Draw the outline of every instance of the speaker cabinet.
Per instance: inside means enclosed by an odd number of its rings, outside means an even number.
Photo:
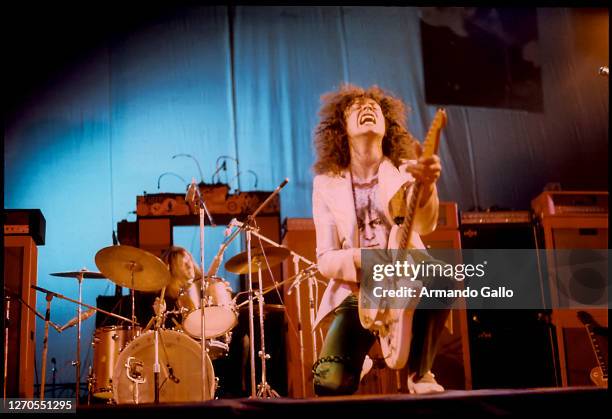
[[[550,322],[550,313],[545,310],[503,310],[489,309],[477,310],[467,310],[473,387],[474,389],[491,388],[528,388],[554,386],[556,382],[553,334]],[[463,213],[461,217],[461,240],[463,249],[535,249],[537,245],[537,235],[529,211],[509,211],[503,212]],[[535,271],[530,274],[535,282],[543,277],[541,272]],[[474,261],[465,260],[466,264]]]
[[[32,398],[34,394],[35,336],[36,325],[34,313],[30,310],[16,298],[11,298],[9,303],[8,328],[8,349],[5,355],[3,346],[2,350],[7,359],[7,397],[17,397]],[[4,285],[8,291],[4,294],[18,295],[28,305],[34,310],[36,307],[36,292],[30,287],[37,284],[37,247],[31,236],[4,236]],[[6,316],[6,300],[3,316]]]
[[[432,369],[440,383],[447,389],[472,389],[472,375],[471,370],[467,312],[465,308],[465,302],[457,302],[459,306],[464,308],[452,309],[440,339],[438,351]],[[461,249],[460,232],[455,228],[444,229],[439,227],[433,232],[421,238],[428,249]],[[461,262],[459,261],[445,261],[450,263]]]
[[[590,295],[587,301],[597,306],[585,309],[599,325],[607,329],[608,319],[607,303],[608,297],[608,263],[607,258],[602,263],[592,264],[586,279],[583,274],[587,271],[580,271],[576,265],[564,259],[572,259],[573,255],[585,255],[585,249],[599,249],[607,255],[608,243],[608,221],[607,214],[553,214],[541,212],[538,219],[538,226],[546,249],[564,249],[547,258],[549,286],[553,307],[563,307],[552,311],[552,321],[554,325],[561,382],[561,386],[594,385],[590,377],[591,370],[599,366],[586,329],[578,318],[579,308],[566,308],[568,295],[566,290],[585,280],[604,284],[603,288],[597,287],[598,295]],[[603,344],[600,348],[607,364],[607,333]],[[585,301],[574,301],[570,305],[585,303]]]

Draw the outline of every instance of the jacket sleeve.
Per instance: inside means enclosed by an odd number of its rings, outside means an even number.
[[[341,247],[345,241],[344,238],[339,237],[338,229],[335,220],[324,199],[322,189],[324,182],[323,174],[315,177],[313,184],[313,217],[316,233],[316,249],[318,269],[325,277],[354,282],[358,282],[356,268],[353,259],[353,248],[348,248],[345,249]]]
[[[429,199],[425,205],[418,208],[414,220],[414,229],[421,235],[426,235],[432,232],[436,229],[439,212],[439,200],[436,186],[434,185],[433,191]]]

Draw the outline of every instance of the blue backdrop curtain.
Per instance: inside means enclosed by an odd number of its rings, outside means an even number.
[[[173,172],[188,181],[200,177],[195,162],[186,157],[171,158],[182,153],[193,155],[200,163],[205,181],[210,181],[218,156],[225,155],[239,159],[239,166],[228,160],[228,172],[220,179],[243,191],[255,189],[255,172],[258,190],[272,190],[287,176],[291,181],[281,194],[282,217],[311,217],[312,141],[320,95],[346,81],[365,86],[376,84],[401,96],[412,109],[407,119],[413,135],[423,138],[437,106],[425,102],[418,9],[393,7],[197,7],[158,20],[145,27],[107,39],[103,46],[89,52],[42,90],[5,125],[4,197],[6,208],[40,208],[47,219],[47,243],[39,249],[38,284],[76,299],[77,281],[48,276],[52,272],[87,268],[95,270],[95,252],[112,244],[111,233],[121,219],[135,220],[136,195],[159,192],[184,192],[185,184],[176,176],[165,176],[158,191],[157,181],[162,172]],[[439,185],[440,199],[457,202],[462,210],[493,205],[524,210],[547,182],[561,182],[566,189],[607,189],[608,81],[596,75],[598,59],[584,55],[576,44],[571,9],[538,9],[539,52],[543,82],[544,110],[541,114],[515,110],[448,106],[449,123],[444,133],[440,153],[444,169]],[[69,364],[74,354],[75,328],[58,335],[51,330],[49,356],[58,359],[58,382],[74,382],[74,369]],[[97,296],[115,292],[109,281],[91,279],[84,283],[84,302],[94,304]],[[60,324],[74,316],[75,305],[54,299],[51,319]],[[175,242],[198,254],[197,228],[175,231]],[[217,230],[207,235],[207,264],[223,237]],[[87,320],[82,330],[85,343],[94,332],[94,320]],[[81,356],[86,367],[92,358],[91,346],[85,344]],[[42,347],[42,323],[37,324],[37,361]],[[44,310],[44,298],[38,298],[38,310]],[[237,279],[221,271],[231,279],[236,290]]]

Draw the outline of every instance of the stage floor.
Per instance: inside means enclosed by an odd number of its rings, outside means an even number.
[[[484,390],[462,391],[452,390],[433,395],[381,395],[330,397],[323,397],[307,399],[291,399],[287,398],[271,399],[221,399],[198,403],[174,403],[131,405],[91,405],[79,406],[77,413],[106,413],[110,414],[153,413],[167,413],[178,414],[195,413],[209,417],[238,418],[264,417],[269,418],[280,418],[305,417],[318,418],[336,415],[341,419],[348,414],[355,414],[362,418],[370,417],[377,419],[403,414],[426,416],[457,415],[482,416],[509,415],[531,415],[535,414],[560,415],[593,413],[603,411],[607,398],[607,389],[589,387],[559,388],[516,390]]]

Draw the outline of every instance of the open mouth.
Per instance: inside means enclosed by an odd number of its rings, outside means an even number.
[[[374,114],[368,113],[364,113],[360,118],[359,123],[362,125],[367,123],[371,123],[375,124],[376,122],[376,118]]]

